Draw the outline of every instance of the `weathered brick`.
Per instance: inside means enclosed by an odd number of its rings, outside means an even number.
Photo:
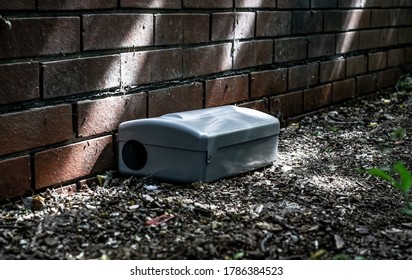
[[[346,75],[347,77],[354,76],[365,73],[367,70],[367,56],[361,55],[359,56],[351,57],[346,59]]]
[[[105,89],[121,86],[119,82],[120,76],[120,62],[119,55],[111,55],[107,56],[104,56],[88,58],[72,59],[59,61],[47,62],[42,64],[43,72],[43,94],[44,98],[51,98]]]
[[[307,59],[307,39],[303,37],[297,37],[299,38],[294,38],[274,39],[274,58],[275,62],[288,62],[298,60],[302,60]]]
[[[0,10],[34,10],[35,8],[35,0],[12,0],[14,1],[6,0],[0,0]]]
[[[257,11],[256,30],[256,37],[266,37],[279,36],[291,34],[292,18],[292,13],[287,11]]]
[[[370,71],[374,71],[386,68],[387,62],[387,53],[385,52],[379,52],[375,53],[372,53],[368,54],[368,70]]]
[[[206,81],[205,96],[205,107],[211,107],[223,105],[230,104],[242,101],[247,100],[249,96],[248,91],[249,86],[248,75],[238,75],[229,77],[215,79]]]
[[[152,8],[173,9],[180,9],[181,7],[181,0],[166,0],[168,1],[162,0],[150,0],[152,1],[144,0],[120,0],[120,6],[124,8]]]
[[[39,98],[39,62],[30,62],[28,63],[20,63],[6,64],[0,65],[0,105],[5,104],[29,100]]]
[[[332,102],[338,102],[349,99],[354,98],[356,93],[356,85],[355,80],[356,79],[352,78],[343,81],[333,82],[332,91]]]
[[[389,10],[384,10],[378,9],[380,10],[372,10],[371,15],[371,28],[388,26],[390,25],[390,14]]]
[[[221,44],[205,46],[187,49],[183,50],[183,76],[188,77],[204,75],[221,72],[232,68],[232,62],[231,55],[232,43],[224,43],[226,44]]]
[[[107,170],[114,168],[114,161],[111,135],[99,138],[93,139],[41,152],[35,154],[34,159],[35,181],[35,188],[39,189],[72,181],[79,178],[96,174],[101,173]]]
[[[389,50],[388,53],[388,67],[390,67],[402,65],[405,63],[405,49],[401,48],[403,49],[397,49]]]
[[[312,36],[308,38],[308,57],[311,58],[323,56],[328,56],[333,55],[335,54],[336,44],[335,39],[335,35],[321,35],[317,36]]]
[[[251,12],[239,12],[235,13],[229,12],[231,13],[214,13],[212,16],[212,32],[211,37],[213,41],[250,38],[254,37],[255,25],[255,13]]]
[[[273,60],[273,40],[261,40],[259,41],[253,41],[236,43],[235,48],[233,63],[233,68],[236,69],[246,68],[268,64],[271,64]]]
[[[77,113],[77,119],[78,133],[80,137],[94,135],[117,130],[120,123],[129,120],[142,118],[146,117],[146,94],[142,93],[138,93],[136,94],[112,97],[96,100],[82,101],[78,102]]]
[[[380,32],[380,47],[395,46],[398,44],[398,29],[396,28],[388,28],[384,29],[381,29]],[[408,38],[412,36],[409,35],[412,33],[409,33]],[[412,42],[411,38],[410,40],[409,38],[408,41]],[[410,30],[411,32],[412,30],[412,29]]]
[[[353,51],[355,51],[359,49],[359,32],[347,32],[343,33],[337,34],[336,43],[336,52],[337,54],[346,53]]]
[[[167,113],[197,109],[201,109],[203,104],[203,87],[201,83],[196,83],[189,85],[185,85],[156,90],[149,92],[148,105],[148,117],[154,117],[159,116]]]
[[[339,0],[338,5],[338,7],[343,8],[359,8],[364,6],[364,2],[368,0]]]
[[[258,1],[254,0],[235,0],[235,7],[238,8],[275,8],[276,6],[276,0],[262,0]]]
[[[107,14],[103,15],[83,15],[83,50],[96,50],[120,48],[148,46],[153,44],[153,15],[145,14]]]
[[[379,28],[374,30],[370,30],[360,31],[359,34],[359,49],[369,49],[378,48],[381,44],[380,32]]]
[[[266,97],[265,99],[255,100],[250,102],[244,103],[238,105],[239,107],[243,107],[252,109],[260,111],[265,113],[269,113],[269,101]]]
[[[338,0],[312,0],[311,3],[311,8],[336,8],[337,6]]]
[[[405,48],[405,62],[408,63],[412,63],[412,47],[407,47],[409,48]]]
[[[140,85],[176,79],[181,78],[182,74],[182,53],[181,49],[175,49],[156,50],[150,51],[144,51],[129,53],[125,53],[121,54],[121,76],[122,86]]]
[[[338,80],[343,79],[345,76],[345,68],[346,64],[345,60],[340,60],[321,62],[320,65],[320,82],[326,82]]]
[[[311,64],[299,66],[295,66],[290,68],[289,69],[288,81],[289,89],[293,89],[307,87],[318,83],[319,77],[318,65],[317,63],[313,63]]]
[[[3,155],[22,151],[68,140],[73,139],[72,124],[72,111],[70,105],[57,105],[59,106],[47,107],[20,112],[0,115],[0,130],[3,135],[7,135],[7,137],[0,137],[0,155]]]
[[[311,1],[307,0],[277,0],[277,7],[280,9],[291,9],[291,8],[295,9],[304,8],[308,8],[310,7],[309,2]]]
[[[377,87],[376,86],[376,78],[374,74],[366,74],[368,75],[358,76],[356,78],[356,91],[357,95],[362,95],[370,93],[376,91]]]
[[[411,37],[412,31],[412,27],[406,27],[402,28],[399,28],[398,31],[398,44],[407,44],[412,43],[412,35]]]
[[[391,1],[383,0],[362,0],[363,6],[364,7],[390,7],[392,5]]]
[[[45,0],[38,0],[38,10],[74,10],[97,9],[108,9],[117,7],[117,0],[75,0],[67,1]]]
[[[329,11],[324,13],[324,31],[346,31],[353,30],[362,29],[370,27],[370,20],[371,16],[370,11],[360,10],[355,10],[351,11]]]
[[[5,201],[9,199],[16,198],[24,195],[29,192],[30,188],[30,180],[31,176],[30,169],[30,156],[23,156],[21,157],[13,158],[0,161],[0,202]]]
[[[282,118],[295,116],[303,113],[303,91],[298,91],[270,98],[270,114]]]
[[[312,111],[316,109],[330,105],[332,92],[332,86],[331,84],[328,84],[324,85],[309,89],[303,91],[303,106],[304,112],[307,112]]]
[[[209,39],[209,14],[159,14],[155,16],[155,44],[158,45],[185,44],[191,44],[207,42]]]
[[[9,20],[12,24],[12,29],[0,33],[0,58],[8,58],[36,56],[78,52],[80,48],[80,18],[76,17],[51,17],[49,18],[14,18]]]
[[[391,69],[389,69],[387,70],[381,71],[377,73],[376,74],[376,78],[377,88],[379,89],[383,89],[394,86],[396,82],[395,77],[395,70]]]
[[[322,32],[323,26],[323,12],[315,11],[294,11],[293,16],[292,33],[295,34],[309,33]]]
[[[402,9],[391,9],[390,12],[390,16],[389,14],[390,19],[389,20],[391,25],[393,26],[412,25],[412,21],[411,16],[412,11],[410,9],[406,9],[404,8]]]
[[[205,0],[201,1],[197,0],[183,0],[183,7],[188,8],[198,8],[213,9],[228,8],[232,8],[233,6],[233,1],[231,0]]]
[[[283,93],[286,91],[287,85],[287,69],[275,69],[277,70],[272,70],[257,72],[251,72],[251,96],[252,98],[268,96]]]

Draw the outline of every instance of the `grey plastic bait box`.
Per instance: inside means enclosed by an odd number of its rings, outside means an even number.
[[[209,182],[249,171],[269,164],[276,160],[278,139],[280,128],[279,119],[256,110],[232,106],[219,107],[167,114],[160,117],[128,121],[120,124],[118,132],[119,164],[119,171],[124,174],[143,176],[151,175],[157,178],[168,181],[187,183],[202,181]]]

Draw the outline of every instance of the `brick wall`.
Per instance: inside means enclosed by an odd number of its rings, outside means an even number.
[[[412,69],[412,0],[131,0],[0,0],[0,76],[0,201],[27,195],[46,188],[70,184],[116,167],[116,129],[121,121],[156,116],[170,112],[231,104],[252,107],[286,119],[393,86],[399,76]]]

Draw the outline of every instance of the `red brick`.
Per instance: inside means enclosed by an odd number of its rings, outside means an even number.
[[[394,28],[389,28],[385,29],[381,29],[380,32],[380,38],[381,36],[380,45],[381,47],[392,46],[394,46],[398,44],[398,29]],[[409,38],[411,33],[407,34],[408,38]],[[412,41],[412,40],[408,39],[411,43]]]
[[[0,33],[0,58],[9,58],[48,55],[66,53],[71,53],[79,51],[80,47],[80,18],[76,17],[51,17],[49,18],[14,18],[9,20],[12,24],[12,29]]]
[[[28,63],[22,63],[6,64],[0,65],[0,105],[5,104],[29,100],[39,98],[39,62],[30,62]]]
[[[188,8],[200,8],[213,9],[228,8],[232,8],[233,6],[233,1],[231,0],[205,0],[201,1],[197,0],[183,0],[183,7]]]
[[[393,26],[412,25],[411,13],[412,13],[410,9],[406,9],[405,8],[401,9],[391,9],[390,12],[390,24]]]
[[[370,93],[376,91],[377,87],[376,86],[376,78],[374,74],[367,74],[369,75],[357,76],[356,79],[356,89],[357,95],[362,95]]]
[[[275,62],[288,62],[298,60],[302,60],[307,59],[307,39],[302,37],[297,37],[299,38],[294,38],[274,39],[274,58]]]
[[[153,15],[145,14],[108,14],[104,15],[83,15],[83,50],[96,50],[120,48],[148,46],[153,44]]]
[[[264,99],[256,100],[249,102],[240,104],[239,107],[244,107],[249,108],[260,111],[265,113],[269,113],[269,102],[267,98]]]
[[[300,8],[308,8],[310,7],[309,2],[311,1],[307,0],[277,0],[278,6],[276,6],[280,9],[284,9],[295,8],[293,9]]]
[[[14,1],[8,0],[0,0],[0,10],[31,10],[35,9],[35,0],[12,0]]]
[[[119,82],[120,76],[120,62],[119,55],[111,55],[106,56],[87,58],[73,59],[43,63],[43,94],[44,98],[51,98],[99,90],[111,88],[120,86]]]
[[[333,83],[332,98],[332,102],[339,102],[348,99],[354,98],[356,93],[356,86],[355,79],[352,78],[347,80],[335,82]]]
[[[196,84],[178,86],[165,89],[154,90],[149,92],[149,106],[148,117],[154,117],[173,112],[185,111],[195,109],[201,109],[203,104],[203,87],[201,83],[194,83]]]
[[[247,100],[249,96],[248,91],[249,86],[248,75],[240,75],[236,76],[215,79],[206,81],[206,85],[205,92],[206,90],[205,101],[205,107],[211,107],[229,104],[235,103],[240,101]]]
[[[212,15],[212,32],[211,37],[213,41],[227,40],[234,39],[253,38],[255,29],[255,13],[251,12],[239,12],[235,13],[229,12],[231,13],[216,13]]]
[[[0,137],[0,155],[3,155],[22,151],[68,140],[73,138],[72,125],[72,111],[70,105],[57,105],[59,106],[41,108],[20,112],[0,115],[0,130],[3,135],[7,135],[7,137]]]
[[[262,0],[258,1],[254,0],[235,0],[235,7],[238,8],[275,8],[276,6],[276,0]]]
[[[336,8],[338,0],[312,0],[311,3],[311,8]]]
[[[383,89],[394,86],[396,82],[395,75],[395,70],[391,69],[388,70],[382,71],[381,71],[376,74],[377,88],[379,89]]]
[[[363,7],[364,5],[365,0],[339,0],[338,5],[338,7],[345,8],[356,8]]]
[[[0,202],[3,201],[25,195],[30,189],[30,180],[31,176],[30,167],[30,156],[23,156],[17,158],[7,159],[0,162]]]
[[[268,64],[271,64],[273,60],[273,40],[262,40],[260,41],[253,41],[236,43],[235,48],[233,64],[233,68],[236,69],[246,68]]]
[[[117,130],[120,123],[126,121],[134,119],[145,118],[146,116],[146,94],[142,93],[135,94],[113,97],[97,100],[82,101],[78,102],[77,114],[78,122],[77,124],[78,128],[78,133],[80,137],[95,135],[102,133],[109,132]]]
[[[317,36],[312,36],[308,38],[308,57],[311,58],[323,56],[328,56],[333,55],[335,54],[336,44],[335,39],[335,35],[321,35]]]
[[[181,7],[181,0],[166,0],[168,1],[162,0],[150,0],[152,1],[144,0],[120,0],[120,6],[124,8],[152,8],[173,9],[180,9]]]
[[[191,44],[208,42],[209,38],[209,15],[205,14],[159,14],[155,16],[155,44],[158,45],[185,44]]]
[[[343,33],[337,34],[336,43],[336,52],[337,54],[346,53],[353,51],[355,51],[359,49],[359,32],[347,32]]]
[[[412,35],[411,37],[412,31],[412,27],[406,27],[402,28],[399,28],[398,31],[398,44],[407,44],[412,43]]]
[[[372,53],[368,54],[368,69],[369,71],[373,71],[382,69],[386,68],[387,64],[387,53],[385,52],[379,52],[377,53]]]
[[[380,47],[381,43],[380,40],[380,30],[376,29],[377,30],[370,30],[360,31],[359,34],[359,49],[371,49]]]
[[[370,27],[370,20],[371,16],[370,11],[358,10],[354,10],[350,11],[328,11],[324,13],[324,31],[346,31],[353,30],[362,29]]]
[[[361,55],[360,56],[350,57],[346,59],[346,76],[351,77],[349,76],[354,76],[365,73],[367,70],[367,56]]]
[[[176,79],[181,78],[182,74],[182,53],[181,49],[174,48],[176,49],[157,50],[128,53],[121,53],[121,80],[122,86],[140,85]]]
[[[45,0],[38,0],[38,6],[39,10],[74,10],[97,9],[108,9],[117,7],[117,0],[75,0],[67,1]]]
[[[287,85],[287,69],[275,69],[277,70],[272,70],[257,72],[251,72],[251,96],[252,98],[268,96],[282,93],[286,91]]]
[[[405,48],[405,63],[412,63],[412,47],[407,47],[409,48]]]
[[[223,44],[205,46],[187,49],[183,51],[183,76],[186,77],[198,76],[221,72],[232,68],[232,60],[231,56],[232,44],[230,43]]]
[[[311,64],[299,66],[295,66],[290,68],[289,69],[288,81],[289,89],[293,89],[307,87],[318,83],[319,77],[318,65],[317,63],[313,63]]]
[[[390,24],[390,14],[389,10],[372,10],[371,15],[371,26],[372,28],[376,27],[380,27],[389,26]]]
[[[332,92],[332,85],[330,84],[325,84],[327,85],[320,86],[313,88],[305,90],[303,94],[303,108],[305,112],[313,111],[313,110],[330,105]]]
[[[298,115],[303,113],[303,94],[302,90],[297,92],[294,92],[274,97],[270,99],[270,114],[277,116],[281,118],[289,117]]]
[[[341,59],[343,60],[328,61],[320,63],[320,82],[326,82],[338,80],[343,79],[345,76],[345,68],[346,64],[345,60]]]
[[[52,186],[75,180],[79,178],[96,174],[101,173],[109,169],[114,168],[114,161],[111,135],[99,138],[93,139],[41,152],[35,154],[34,158],[35,180],[35,188],[40,189],[45,187]]]
[[[291,34],[292,18],[292,13],[287,11],[257,11],[256,32],[256,37],[268,37],[286,35]]]
[[[317,11],[294,11],[293,14],[293,18],[292,33],[295,34],[309,33],[322,32],[323,28],[323,12]]]

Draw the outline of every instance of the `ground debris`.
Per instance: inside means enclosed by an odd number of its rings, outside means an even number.
[[[40,207],[33,207],[33,198],[0,206],[0,259],[360,259],[412,259],[412,217],[401,213],[403,197],[396,189],[364,172],[366,168],[392,166],[394,161],[401,161],[412,170],[412,93],[403,92],[382,94],[368,101],[360,100],[349,107],[335,107],[282,128],[279,141],[279,157],[273,165],[238,176],[211,183],[196,183],[189,185],[174,185],[151,178],[122,177],[112,172],[101,175],[99,183],[84,187],[71,194],[59,193],[51,190],[42,195]]]

